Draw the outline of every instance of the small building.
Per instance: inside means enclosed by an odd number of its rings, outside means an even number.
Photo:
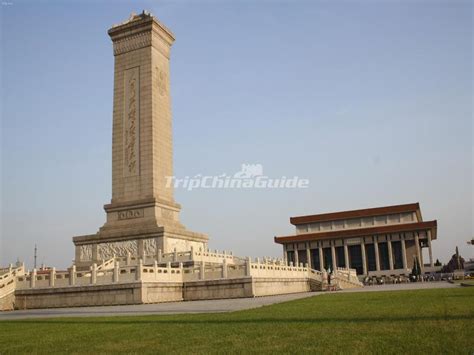
[[[365,209],[292,217],[289,222],[296,227],[296,234],[287,236],[275,236],[275,242],[283,245],[284,256],[288,263],[299,264],[309,264],[313,269],[320,270],[339,267],[348,267],[356,269],[358,275],[380,276],[385,275],[405,275],[409,274],[417,256],[423,272],[435,271],[433,260],[431,242],[437,238],[437,220],[423,221],[419,203],[408,204]],[[424,264],[422,248],[428,248],[428,264]]]

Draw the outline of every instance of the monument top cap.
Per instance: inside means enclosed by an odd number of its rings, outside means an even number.
[[[121,23],[112,25],[108,32],[108,33],[112,38],[125,32],[132,31],[137,28],[143,28],[144,30],[151,25],[156,24],[158,28],[168,36],[172,43],[175,39],[173,33],[165,26],[150,12],[146,10],[144,10],[139,14],[132,12],[127,20]]]

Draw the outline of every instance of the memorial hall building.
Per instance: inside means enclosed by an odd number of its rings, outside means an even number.
[[[385,275],[406,275],[410,273],[417,256],[423,272],[434,271],[431,242],[437,238],[437,220],[423,221],[419,203],[408,204],[330,213],[292,217],[289,222],[296,227],[296,234],[287,236],[275,236],[275,242],[283,245],[284,257],[295,265],[306,264],[317,270],[329,269],[333,270],[339,267],[349,267],[357,270],[358,275],[380,276]],[[428,260],[423,260],[423,248],[428,248]]]

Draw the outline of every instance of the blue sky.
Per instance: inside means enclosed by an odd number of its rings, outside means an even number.
[[[189,229],[210,234],[210,248],[233,250],[235,254],[256,256],[281,255],[281,247],[273,243],[273,236],[293,233],[290,216],[413,202],[420,202],[425,220],[438,219],[438,240],[433,243],[435,256],[446,262],[457,244],[463,257],[474,257],[466,241],[473,235],[472,48],[472,3],[468,1],[223,1],[96,1],[10,1],[1,5],[2,165],[0,265],[15,261],[17,257],[31,265],[34,243],[39,245],[39,261],[65,268],[74,257],[71,236],[94,233],[106,221],[102,206],[111,200],[111,151],[113,56],[107,29],[129,17],[130,12],[148,9],[173,31],[177,39],[172,49],[171,70],[175,171],[177,177],[236,173],[242,163],[261,163],[265,174],[272,177],[297,175],[310,180],[310,188],[301,190],[176,190],[176,200],[183,205],[182,220]]]

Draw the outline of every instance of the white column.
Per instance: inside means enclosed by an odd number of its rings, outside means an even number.
[[[423,274],[423,269],[424,269],[422,260],[421,255],[421,253],[419,241],[419,237],[418,232],[415,232],[415,244],[417,256],[421,271]]]
[[[298,254],[297,243],[295,243],[294,246],[294,258],[295,266],[298,267],[299,267],[299,258]]]
[[[157,260],[154,260],[153,267],[154,278],[155,280],[158,279],[158,264]]]
[[[434,265],[432,253],[432,246],[431,231],[428,231],[427,233],[428,243],[429,253],[430,267],[434,267]]]
[[[135,276],[136,276],[136,280],[141,280],[142,277],[143,261],[141,258],[138,260],[138,264],[137,264]],[[168,276],[170,272],[168,270]]]
[[[222,269],[222,278],[226,279],[228,274],[227,269],[227,259],[225,259],[223,260]]]
[[[287,254],[287,245],[285,244],[283,244],[283,260],[285,265],[288,265]]]
[[[120,267],[119,265],[119,261],[115,261],[114,265],[113,282],[115,283],[119,282],[119,271]],[[155,262],[156,264],[156,261]]]
[[[335,251],[334,240],[331,244],[331,248],[332,264],[332,269],[335,270],[337,269],[336,255]]]
[[[376,271],[380,271],[380,261],[379,256],[378,239],[377,241],[378,237],[376,236],[374,236],[374,245],[375,255],[376,267]]]
[[[54,266],[50,271],[50,276],[49,274],[50,278],[49,283],[50,287],[54,287],[55,285],[56,271]]]
[[[309,243],[307,243],[306,251],[307,257],[307,264],[309,268],[312,268],[311,261],[311,254],[309,246]]]
[[[344,250],[345,264],[346,268],[349,268],[350,267],[349,262],[349,256],[348,247],[346,243],[344,241]]]
[[[69,284],[72,286],[74,286],[76,282],[76,265],[72,265],[72,266],[69,273]]]
[[[361,252],[363,267],[363,274],[366,275],[368,274],[367,267],[366,252],[365,245],[364,241],[362,241],[361,246]]]
[[[94,262],[91,268],[91,284],[96,284],[97,280],[97,264],[95,263]]]
[[[388,254],[389,260],[389,266],[390,270],[392,270],[394,269],[393,260],[393,256],[391,240],[390,241],[388,235],[387,237]]]
[[[200,265],[200,273],[199,278],[202,280],[206,279],[205,278],[205,263],[203,260]]]
[[[406,251],[405,238],[404,234],[399,236],[401,236],[400,242],[401,241],[402,258],[403,268],[405,271],[407,268],[407,262]]]
[[[322,244],[321,243],[318,249],[319,249],[320,268],[320,271],[323,271],[324,267],[323,252],[322,248]]]
[[[156,255],[154,256],[156,256],[156,260],[160,260],[161,258],[161,249],[157,249],[156,251]]]
[[[36,282],[37,272],[36,268],[34,268],[30,276],[30,286],[31,288],[35,288],[36,286]]]

